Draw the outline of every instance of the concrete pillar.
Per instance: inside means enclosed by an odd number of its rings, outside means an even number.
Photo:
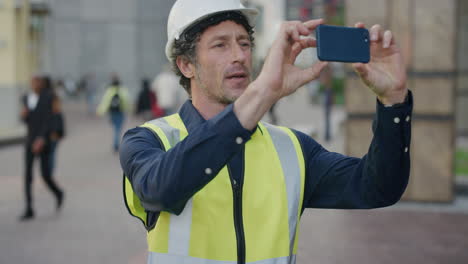
[[[29,38],[30,20],[30,6],[28,0],[21,0],[21,5],[17,13],[16,21],[17,47],[16,53],[17,67],[17,82],[21,91],[26,90],[29,85],[30,78],[34,69],[31,69],[31,53],[29,48],[29,44],[30,36]]]
[[[16,57],[15,59],[16,50],[15,8],[13,0],[4,0],[0,8],[0,61],[2,62],[0,65],[0,72],[2,72],[2,75],[0,75],[0,82],[4,89],[6,85],[10,85],[14,83],[16,79]]]
[[[413,91],[415,98],[411,152],[412,164],[410,184],[404,197],[409,200],[432,201],[451,201],[453,197],[453,166],[455,115],[455,96],[457,61],[457,34],[459,27],[456,21],[458,0],[441,1],[434,0],[349,0],[346,2],[347,18],[347,24],[351,25],[358,21],[364,22],[369,26],[377,23],[393,31],[405,57],[408,73],[408,87]],[[347,81],[346,90],[346,107],[349,113],[347,128],[346,150],[349,155],[360,156],[367,152],[371,137],[371,123],[375,110],[375,96],[359,81],[354,73],[350,72]]]
[[[458,52],[457,56],[458,60],[457,93],[457,103],[456,101],[457,109],[457,129],[458,135],[468,136],[468,65],[468,1],[463,1],[459,0],[458,13],[458,32],[457,30],[458,38]]]
[[[7,141],[24,135],[24,131],[21,126],[19,120],[19,98],[18,90],[19,84],[18,79],[20,75],[19,70],[22,65],[21,61],[17,61],[19,52],[23,51],[21,40],[22,35],[17,30],[17,22],[16,3],[12,0],[2,0],[0,6],[0,142]]]

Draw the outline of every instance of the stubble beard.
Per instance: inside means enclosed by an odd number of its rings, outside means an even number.
[[[200,68],[196,67],[195,76],[195,80],[200,88],[209,99],[220,104],[227,105],[234,103],[238,98],[240,96],[232,95],[227,94],[225,89],[223,85],[221,84],[220,88],[216,90],[221,92],[220,93],[220,94],[213,93],[213,92],[209,90],[207,86],[206,86],[199,69]],[[250,79],[249,82],[250,84]]]

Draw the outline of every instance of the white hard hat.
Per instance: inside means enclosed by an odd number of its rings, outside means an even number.
[[[172,48],[174,44],[174,41],[179,39],[184,30],[205,18],[206,18],[217,13],[229,11],[239,11],[245,16],[250,26],[254,27],[255,18],[258,13],[257,9],[247,8],[238,0],[204,0],[200,1],[194,0],[177,0],[170,11],[167,27],[168,40],[166,46],[166,55],[170,62],[171,60]]]

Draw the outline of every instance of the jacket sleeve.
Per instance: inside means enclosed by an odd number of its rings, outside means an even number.
[[[194,128],[186,138],[167,151],[162,148],[162,144],[158,142],[157,136],[145,128],[137,128],[130,130],[124,135],[120,150],[120,160],[124,173],[131,183],[134,191],[146,209],[150,211],[165,211],[175,214],[180,214],[185,206],[186,202],[198,191],[211,181],[225,165],[233,155],[242,149],[242,145],[250,139],[251,132],[242,127],[234,113],[231,105],[217,116]],[[244,142],[240,144],[236,143],[236,137],[242,137]]]
[[[28,113],[24,116],[20,116],[21,120],[26,124],[29,122],[29,118],[30,114],[29,113],[29,109],[27,107],[27,95],[23,95],[21,98],[21,106],[22,110],[24,109],[28,111]]]
[[[409,101],[397,107],[385,107],[378,101],[377,106],[377,113],[373,123],[374,136],[367,154],[361,158],[348,157],[340,154],[327,151],[309,137],[303,134],[297,133],[303,147],[306,160],[306,183],[303,208],[365,209],[389,206],[398,202],[406,188],[409,179],[410,169],[410,151],[412,100],[412,95],[409,91]]]
[[[37,133],[38,137],[42,137],[44,139],[48,139],[51,130],[53,119],[53,97],[52,93],[48,92],[44,92],[40,95],[44,98],[42,102],[38,102],[38,104],[41,103],[42,105],[37,107],[42,107],[42,109],[40,109],[42,117],[42,122]]]

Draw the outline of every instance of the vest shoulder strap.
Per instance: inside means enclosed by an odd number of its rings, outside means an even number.
[[[140,126],[148,129],[153,132],[166,152],[180,141],[187,136],[187,131],[178,113],[170,116],[153,120],[146,123]],[[123,191],[125,204],[130,214],[141,220],[145,227],[148,231],[154,228],[154,223],[149,223],[148,214],[142,205],[142,203],[134,192],[131,183],[124,174],[123,181]]]

